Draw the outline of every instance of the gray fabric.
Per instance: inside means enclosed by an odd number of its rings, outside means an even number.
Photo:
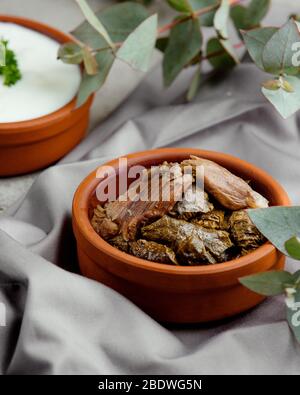
[[[186,71],[173,88],[167,91],[162,91],[160,69],[153,70],[131,96],[104,122],[94,129],[87,139],[57,165],[41,173],[28,194],[13,206],[0,221],[0,300],[7,305],[7,327],[0,327],[0,372],[11,374],[21,373],[56,374],[230,374],[300,374],[300,348],[294,339],[285,320],[284,301],[280,297],[270,299],[248,313],[219,323],[189,326],[161,326],[130,302],[107,287],[78,275],[75,245],[71,227],[71,201],[76,187],[87,174],[109,158],[134,151],[164,146],[195,147],[226,152],[252,162],[272,174],[288,191],[294,203],[299,204],[298,180],[300,176],[299,114],[284,122],[264,100],[259,91],[259,83],[264,76],[252,64],[244,64],[216,84],[206,83],[195,102],[189,105],[183,104],[182,94],[192,71]],[[289,260],[288,268],[295,271],[298,264]]]

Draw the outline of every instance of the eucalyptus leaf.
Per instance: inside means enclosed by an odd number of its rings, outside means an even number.
[[[265,89],[270,90],[275,90],[275,91],[280,89],[281,85],[278,79],[274,80],[271,80],[265,81],[262,85]]]
[[[292,92],[288,92],[286,89],[281,87],[279,90],[275,91],[268,90],[262,87],[262,92],[266,98],[267,98],[280,114],[284,119],[286,119],[295,113],[300,109],[300,79],[296,77],[290,76],[286,76],[285,79],[292,88],[293,90]]]
[[[93,55],[88,47],[84,47],[83,50],[83,59],[85,70],[88,75],[94,75],[98,73],[98,64],[94,54]]]
[[[194,11],[197,11],[201,9],[213,6],[217,6],[219,2],[218,0],[188,0],[191,5]],[[200,15],[199,19],[200,21],[200,25],[209,27],[213,26],[215,13],[216,13],[216,10],[211,10],[213,11],[207,12],[204,14]]]
[[[246,47],[251,57],[258,67],[264,70],[262,59],[262,55],[264,48],[266,44],[278,29],[274,27],[265,27],[263,28],[259,28],[248,31],[243,31],[242,34]]]
[[[184,13],[191,13],[193,10],[188,0],[167,0],[168,4],[173,8],[178,11]]]
[[[292,259],[300,260],[300,239],[297,237],[295,236],[291,238],[285,243],[285,248],[290,257],[294,258]]]
[[[156,40],[156,48],[160,51],[164,53],[167,47],[169,42],[169,38],[167,37],[161,37]]]
[[[298,342],[300,342],[300,291],[298,290],[294,296],[295,301],[292,307],[287,307],[287,319],[290,327],[294,335]]]
[[[293,87],[287,80],[282,78],[281,81],[281,85],[282,89],[289,93],[290,93],[294,92],[294,88]]]
[[[230,13],[230,5],[229,0],[221,0],[220,6],[216,12],[215,14],[214,21],[214,26],[217,32],[220,37],[221,38],[225,40],[229,38],[228,31],[228,24]]]
[[[270,0],[252,0],[248,7],[241,5],[232,6],[231,10],[230,15],[232,19],[237,30],[239,31],[240,29],[247,30],[254,28],[260,25],[261,20],[265,17],[269,9],[270,4]]]
[[[293,55],[294,57],[293,44],[296,42],[300,42],[300,33],[297,26],[296,22],[291,18],[287,23],[276,32],[272,36],[265,46],[262,55],[262,61],[265,71],[275,75],[283,75],[281,74],[295,75],[299,74],[299,67],[293,66]]]
[[[236,65],[236,61],[235,57],[231,55],[232,54],[226,51],[226,50],[219,39],[215,37],[212,37],[207,43],[206,56],[210,64],[216,69],[224,70],[229,69],[235,66]]]
[[[149,67],[153,50],[155,46],[157,31],[157,14],[154,14],[140,24],[127,38],[117,53],[117,57],[131,65],[132,67],[143,71],[147,71]]]
[[[62,60],[64,63],[71,64],[80,64],[83,60],[83,49],[78,45],[74,43],[70,42],[65,44],[61,45],[58,51],[58,59]]]
[[[267,296],[273,296],[285,293],[285,289],[292,284],[294,280],[292,274],[288,272],[284,271],[269,271],[248,276],[238,279],[242,284],[249,289],[259,294]]]
[[[88,75],[86,71],[84,71],[77,98],[77,107],[78,107],[85,103],[89,96],[95,92],[102,87],[113,64],[115,58],[110,51],[103,51],[95,55],[98,66],[99,72],[95,75]]]
[[[187,99],[188,101],[192,101],[196,95],[198,91],[201,81],[201,69],[199,65],[198,67],[197,67],[191,82],[187,93]]]
[[[300,284],[300,270],[299,270],[294,273],[293,274],[293,275],[295,286],[299,288]]]
[[[172,28],[169,39],[168,45],[166,49],[163,61],[163,70],[164,82],[166,86],[169,86],[174,80],[185,66],[200,52],[202,44],[202,35],[200,30],[199,21],[196,19],[189,19],[183,21]]]
[[[249,30],[252,26],[253,27],[249,20],[248,19],[248,11],[246,7],[242,5],[237,5],[233,7],[232,6],[230,13],[231,18],[233,21],[234,25],[238,31],[241,29]]]
[[[111,39],[108,32],[107,31],[99,19],[93,11],[85,0],[76,0],[89,24],[100,34],[111,48],[114,48],[114,44]]]
[[[125,2],[120,4],[115,4],[96,13],[97,17],[105,27],[114,42],[123,42],[134,29],[141,24],[144,20],[148,18],[149,14],[146,8],[140,4],[129,2]],[[89,23],[85,21],[71,33],[76,37],[76,38],[93,48],[102,48],[107,47],[107,44],[103,37],[96,33]]]
[[[251,25],[254,26],[258,25],[263,19],[266,15],[270,7],[271,1],[272,0],[252,0],[249,5],[247,9],[247,18],[250,22]]]
[[[227,54],[231,57],[235,64],[235,65],[240,63],[240,62],[231,43],[229,39],[223,40],[225,39],[220,39],[220,42],[223,48]]]
[[[258,209],[252,209],[248,210],[248,214],[251,220],[262,234],[279,250],[286,255],[285,242],[295,236],[300,236],[300,206],[295,206],[293,207],[274,207]]]
[[[5,62],[6,56],[6,47],[3,41],[0,40],[0,67],[1,67],[5,66],[6,60]]]

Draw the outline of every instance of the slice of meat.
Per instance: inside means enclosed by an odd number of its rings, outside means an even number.
[[[142,177],[131,185],[126,193],[120,196],[117,201],[109,202],[104,206],[106,220],[102,219],[98,221],[92,220],[94,228],[100,236],[107,239],[119,233],[123,236],[124,240],[134,240],[140,226],[147,221],[159,218],[172,210],[177,201],[181,199],[182,195],[191,185],[193,180],[191,174],[183,174],[181,167],[178,164],[174,165],[162,164],[164,165],[154,167],[145,172]],[[113,228],[113,232],[107,231]],[[117,233],[114,232],[117,228]]]
[[[204,173],[201,172],[204,178],[204,189],[208,192],[224,207],[233,210],[238,210],[248,208],[261,208],[268,207],[268,202],[265,198],[250,187],[247,182],[231,173],[230,171],[212,161],[195,156],[191,156],[191,159],[186,160],[181,163],[182,166],[192,166],[193,170],[196,171],[197,166],[203,166]]]
[[[153,241],[149,241],[140,239],[136,241],[130,242],[130,251],[134,256],[154,262],[167,264],[178,265],[174,251],[170,248],[162,244]]]
[[[230,239],[228,232],[208,229],[206,229],[198,225],[182,220],[175,219],[165,215],[164,217],[153,223],[141,229],[142,236],[147,239],[154,241],[163,242],[174,248],[175,253],[179,256],[181,261],[186,264],[199,264],[207,262],[212,263],[221,262],[224,257],[224,252],[233,245]]]

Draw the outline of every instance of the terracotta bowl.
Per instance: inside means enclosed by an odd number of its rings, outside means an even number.
[[[89,110],[92,103],[92,95],[87,102],[79,108],[75,108],[76,98],[63,107],[56,111],[45,116],[26,121],[7,123],[0,123],[0,176],[8,176],[31,172],[45,167],[55,162],[61,158],[79,143],[84,136],[87,130],[89,118]],[[51,27],[31,20],[17,17],[0,15],[0,21],[18,24],[46,35],[61,43],[64,43],[72,40],[70,36]]]
[[[181,323],[192,323],[216,320],[231,316],[249,309],[261,302],[265,298],[253,292],[240,285],[238,278],[255,273],[270,270],[278,270],[284,268],[285,258],[274,246],[267,242],[255,251],[243,257],[220,264],[212,265],[188,267],[167,265],[147,261],[122,252],[110,245],[95,232],[90,223],[90,215],[91,207],[95,205],[95,190],[100,180],[96,178],[96,172],[93,172],[81,183],[75,194],[73,204],[73,227],[77,242],[78,256],[81,270],[83,275],[96,280],[114,289],[132,301],[150,315],[159,321]],[[222,153],[185,148],[171,148],[143,152],[127,155],[128,167],[139,164],[148,167],[159,164],[166,160],[171,162],[184,160],[191,154],[212,160],[227,168],[235,174],[247,180],[251,180],[251,185],[259,192],[269,199],[271,205],[290,205],[288,196],[281,186],[269,175],[255,166],[240,159]],[[106,164],[117,169],[119,160],[114,160]]]

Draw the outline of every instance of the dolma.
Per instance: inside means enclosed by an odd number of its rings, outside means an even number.
[[[160,219],[149,225],[145,226],[141,229],[141,233],[144,238],[154,241],[164,242],[173,247],[176,254],[180,256],[180,260],[184,262],[186,259],[186,264],[205,263],[203,262],[214,263],[222,261],[225,251],[233,245],[230,239],[228,232],[218,230],[206,229],[198,225],[182,220],[175,219],[165,215]]]
[[[118,235],[110,240],[109,239],[109,243],[120,250],[127,253],[130,252],[130,246],[128,241],[124,240],[125,239],[121,236],[123,235]]]
[[[167,264],[178,265],[175,253],[172,249],[162,244],[153,241],[149,241],[140,239],[136,241],[130,242],[130,251],[134,256],[154,262]]]
[[[212,210],[211,212],[205,213],[198,219],[193,220],[193,224],[194,223],[208,229],[224,230],[228,230],[228,222],[226,216],[226,214],[224,210]]]
[[[250,219],[246,211],[244,210],[240,210],[232,213],[229,219],[229,224],[232,236],[236,245],[242,248],[242,255],[244,255],[248,252],[253,250],[259,247],[265,240],[264,236],[257,229]]]

